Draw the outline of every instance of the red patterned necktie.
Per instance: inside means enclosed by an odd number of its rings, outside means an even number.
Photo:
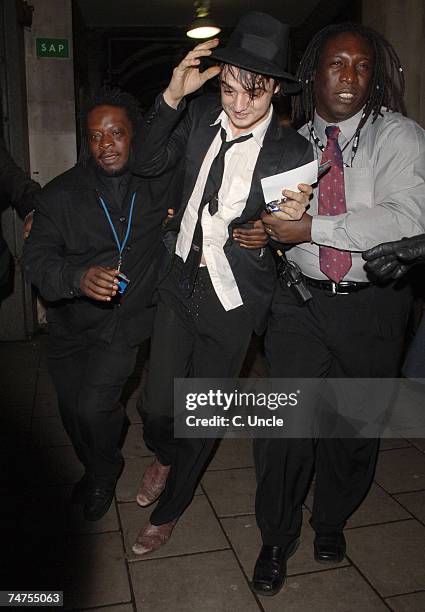
[[[327,216],[343,214],[347,211],[346,206],[344,176],[343,156],[338,141],[338,136],[341,130],[336,126],[327,126],[325,131],[327,138],[327,144],[322,156],[321,163],[330,160],[332,164],[329,171],[319,180],[318,214]],[[350,251],[342,251],[331,247],[319,246],[319,258],[320,270],[334,282],[339,283],[344,277],[353,265]]]

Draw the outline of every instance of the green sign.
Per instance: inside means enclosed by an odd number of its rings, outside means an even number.
[[[68,39],[52,38],[36,38],[36,43],[37,57],[64,58],[69,58],[69,44]]]

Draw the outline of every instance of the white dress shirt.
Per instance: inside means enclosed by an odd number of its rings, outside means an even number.
[[[203,233],[203,259],[208,269],[214,289],[224,309],[228,311],[241,306],[243,302],[235,279],[223,249],[229,237],[229,226],[232,221],[240,216],[245,207],[251,188],[252,177],[259,153],[263,143],[264,137],[271,120],[273,110],[271,106],[269,112],[263,121],[247,134],[252,133],[253,137],[243,142],[235,144],[226,152],[222,184],[218,194],[218,212],[211,216],[206,205],[204,209],[201,221]],[[199,208],[212,162],[218,153],[222,142],[219,129],[204,159],[196,182],[183,217],[176,245],[176,254],[186,261],[190,250],[197,221]],[[235,138],[232,134],[227,116],[223,110],[213,125],[221,124],[227,135],[226,140],[231,140]],[[238,134],[238,138],[244,134]]]
[[[338,125],[341,131],[338,138],[345,164],[344,173],[347,212],[336,216],[318,215],[317,186],[314,190],[309,213],[313,216],[311,234],[313,242],[299,244],[288,251],[287,257],[298,264],[306,276],[318,279],[328,279],[319,268],[319,245],[350,251],[352,255],[352,266],[343,280],[362,282],[369,280],[364,269],[364,261],[361,256],[361,252],[380,243],[420,234],[425,231],[425,132],[417,123],[399,114],[382,109],[382,113],[373,124],[370,116],[361,131],[358,149],[351,168],[352,140],[363,111],[340,123],[329,123],[329,125]],[[328,123],[316,113],[314,119],[314,129],[325,147],[327,141],[325,130]],[[298,132],[310,139],[309,128],[305,124]],[[316,157],[320,158],[323,152],[315,146]]]

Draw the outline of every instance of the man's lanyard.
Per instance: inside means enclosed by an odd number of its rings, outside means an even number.
[[[127,227],[126,232],[124,238],[122,242],[120,242],[119,238],[107,207],[103,199],[99,194],[99,199],[102,206],[104,210],[105,214],[110,226],[118,249],[119,257],[117,268],[119,272],[121,267],[122,261],[122,254],[125,247],[127,243],[130,233],[132,222],[133,210],[137,192],[134,192],[132,196]]]

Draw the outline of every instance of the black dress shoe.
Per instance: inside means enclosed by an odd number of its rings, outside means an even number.
[[[286,566],[288,558],[294,554],[298,547],[299,543],[298,537],[288,545],[284,547],[279,546],[263,545],[255,565],[252,583],[252,589],[257,593],[261,595],[271,596],[277,594],[283,586],[286,576]]]
[[[106,514],[110,507],[114,497],[115,487],[96,486],[95,484],[90,490],[87,495],[83,510],[84,516],[88,521],[96,521],[103,517]]]
[[[70,497],[70,502],[73,504],[81,504],[85,502],[88,493],[91,485],[91,478],[87,473],[73,486]]]
[[[317,562],[322,563],[339,563],[344,559],[346,551],[346,543],[345,538],[342,532],[334,532],[336,533],[320,534],[316,534],[314,542],[314,557]]]

